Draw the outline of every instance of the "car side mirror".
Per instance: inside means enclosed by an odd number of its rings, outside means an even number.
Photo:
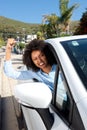
[[[14,87],[14,94],[15,98],[19,101],[18,102],[24,105],[26,105],[30,107],[39,108],[48,108],[50,103],[51,103],[52,97],[52,93],[48,86],[43,83],[37,82],[33,82],[29,83],[25,83],[17,85]]]

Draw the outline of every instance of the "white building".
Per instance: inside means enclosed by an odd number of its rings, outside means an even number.
[[[26,42],[28,42],[38,37],[36,36],[38,35],[27,35],[27,39]]]

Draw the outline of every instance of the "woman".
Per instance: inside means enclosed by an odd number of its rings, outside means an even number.
[[[48,85],[51,90],[53,90],[54,77],[56,68],[55,60],[52,53],[51,52],[49,48],[47,43],[46,43],[42,40],[35,39],[30,42],[30,43],[26,45],[23,56],[23,62],[25,66],[26,64],[27,70],[22,70],[18,71],[13,69],[11,61],[11,50],[15,44],[15,40],[13,38],[9,38],[11,39],[8,39],[6,49],[6,53],[4,67],[4,71],[7,76],[18,80],[26,80],[34,78],[41,82],[43,82]]]

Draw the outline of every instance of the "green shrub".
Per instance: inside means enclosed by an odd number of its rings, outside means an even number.
[[[1,38],[0,39],[0,48],[5,45],[5,41]]]
[[[25,47],[25,43],[23,43],[19,42],[18,44],[17,42],[17,49],[23,50]]]

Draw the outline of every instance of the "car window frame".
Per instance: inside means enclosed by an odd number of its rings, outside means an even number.
[[[51,44],[49,42],[48,45],[56,60],[57,64],[57,66],[54,80],[54,89],[52,93],[52,102],[51,103],[56,109],[57,111],[56,104],[56,98],[57,84],[57,80],[56,80],[58,76],[60,67],[63,73],[64,77],[65,78],[65,77],[61,64],[58,56],[55,50]],[[69,122],[66,121],[56,110],[57,114],[59,114],[60,118],[62,118],[64,121],[65,122],[69,125],[71,122],[72,115],[71,117],[72,113],[72,109],[73,107],[71,107],[71,113],[69,118]],[[73,99],[71,93],[69,89],[69,86],[68,88],[68,92],[71,94],[69,94],[71,102],[72,102],[72,106],[73,106]],[[68,84],[66,80],[66,78],[65,80],[68,87]]]

